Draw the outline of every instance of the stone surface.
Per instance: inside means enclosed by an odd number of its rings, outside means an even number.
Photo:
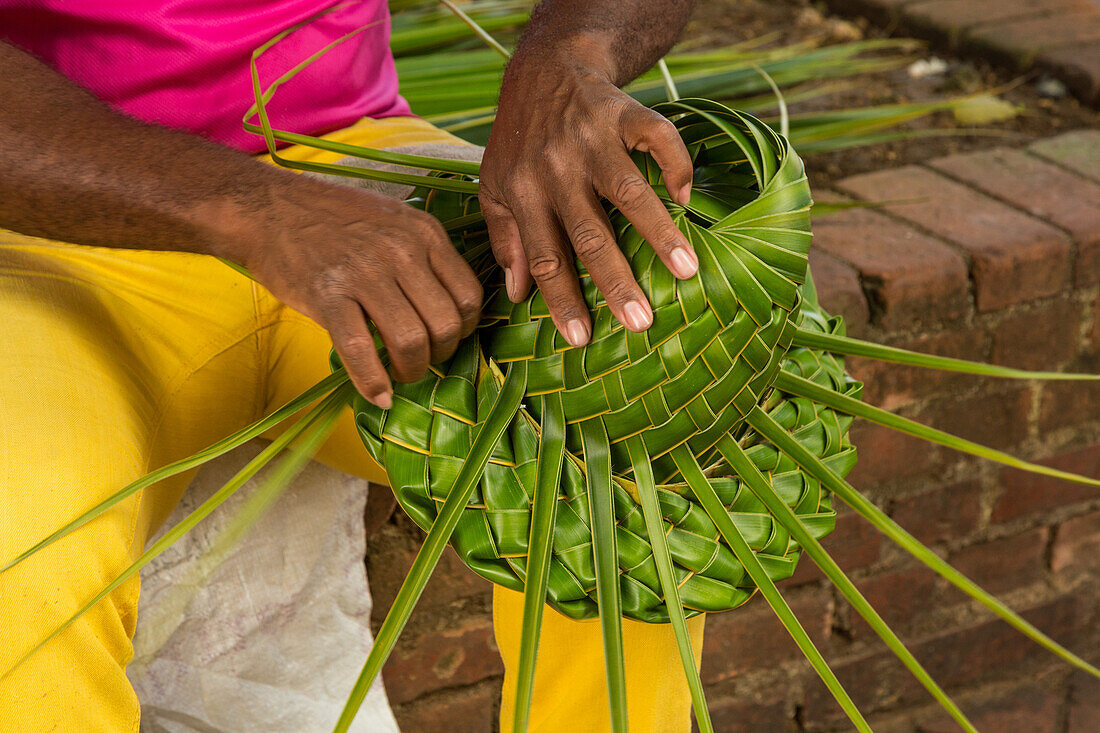
[[[997,149],[987,151],[951,156],[931,161],[928,165],[1067,231],[1076,242],[1075,286],[1082,287],[1100,282],[1100,184],[1073,174],[1060,167],[1020,150]]]
[[[1028,150],[1072,170],[1082,176],[1100,181],[1100,130],[1084,129],[1067,133],[1056,137],[1044,139],[1031,144]]]
[[[814,225],[815,246],[856,268],[859,280],[871,304],[874,322],[885,328],[901,328],[959,318],[966,313],[968,284],[966,262],[956,250],[878,212],[856,208],[842,211],[822,219]]]
[[[907,166],[898,169],[858,175],[842,180],[837,187],[867,201],[913,200],[884,207],[892,214],[928,230],[965,251],[971,259],[971,275],[974,281],[976,304],[979,311],[989,311],[1059,293],[1067,283],[1072,252],[1070,242],[1062,232],[1003,203],[927,169],[916,166]]]

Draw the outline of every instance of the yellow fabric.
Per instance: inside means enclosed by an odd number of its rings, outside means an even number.
[[[213,258],[187,254],[84,247],[0,232],[0,564],[6,561],[144,473],[209,445],[291,399],[328,373],[329,336],[318,325],[274,300],[265,290]],[[0,577],[0,732],[36,733],[40,731],[137,731],[140,707],[123,671],[131,658],[139,591],[138,577],[130,578],[57,637],[12,669],[43,638],[99,592],[141,553],[145,541],[168,516],[193,475],[186,473],[137,494]],[[598,625],[573,622],[547,612],[532,718],[532,731],[601,730],[608,728]],[[689,702],[669,628],[628,623],[626,633],[632,731],[687,731]],[[461,142],[415,117],[365,121],[326,137],[377,148],[428,142]],[[367,456],[347,415],[318,458],[343,470],[383,483],[385,475]],[[502,719],[507,726],[522,606],[510,591],[496,593],[495,622],[506,669]],[[339,155],[290,148],[285,156],[331,162]],[[692,625],[701,643],[702,619]]]
[[[563,731],[610,731],[610,716],[601,631],[598,619],[576,622],[548,608],[544,611],[528,730],[543,733]],[[622,627],[627,695],[628,720],[631,733],[666,733],[690,730],[690,695],[671,625],[645,623],[624,618]],[[494,631],[506,668],[501,704],[501,730],[511,732],[513,723],[516,686],[515,671],[518,665],[523,609],[523,594],[494,585]],[[697,666],[701,659],[705,615],[687,620]]]

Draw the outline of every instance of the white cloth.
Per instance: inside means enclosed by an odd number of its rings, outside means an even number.
[[[142,706],[141,731],[151,733],[307,733],[331,730],[373,643],[369,624],[371,603],[363,559],[365,553],[364,508],[368,483],[313,462],[263,517],[226,554],[222,563],[211,562],[211,547],[264,475],[257,476],[221,507],[144,569],[134,659],[127,671]],[[255,440],[203,467],[165,527],[173,527],[261,450],[265,442]],[[352,729],[359,733],[397,733],[398,729],[379,677],[369,692]]]

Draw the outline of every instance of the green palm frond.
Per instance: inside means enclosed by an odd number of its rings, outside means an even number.
[[[245,478],[298,438],[306,449],[291,456],[276,478],[286,481],[329,429],[337,408],[350,404],[366,450],[384,467],[401,508],[428,533],[335,727],[346,731],[392,649],[447,544],[482,578],[525,593],[514,729],[526,729],[541,621],[545,613],[601,619],[613,730],[627,729],[620,619],[672,624],[701,730],[712,729],[686,626],[687,617],[743,606],[759,591],[857,728],[868,725],[775,585],[792,574],[804,550],[929,693],[965,730],[974,730],[964,713],[926,672],[818,542],[836,525],[836,497],[890,539],[1031,639],[1093,676],[1100,671],[1051,639],[900,528],[845,480],[857,460],[848,432],[856,416],[1016,467],[1094,485],[1097,479],[1046,469],[898,417],[861,402],[862,385],[845,373],[844,354],[1003,378],[1096,379],[1095,375],[1025,372],[903,351],[845,337],[843,322],[821,310],[808,269],[812,196],[793,142],[753,115],[702,98],[655,105],[677,126],[696,166],[691,201],[684,207],[670,201],[655,162],[640,153],[634,159],[700,257],[699,275],[683,282],[673,277],[620,211],[606,209],[620,244],[655,313],[647,333],[627,333],[581,266],[579,271],[594,330],[590,344],[574,350],[559,336],[537,291],[517,305],[506,298],[477,200],[477,165],[342,146],[275,130],[264,106],[280,85],[306,67],[310,58],[264,89],[253,67],[256,103],[247,117],[249,128],[264,135],[273,154],[279,140],[430,170],[428,175],[381,173],[344,166],[282,163],[320,172],[398,180],[419,186],[411,202],[437,217],[487,287],[484,321],[451,358],[416,383],[395,385],[392,409],[381,410],[354,393],[334,355],[334,375],[272,416],[201,453],[142,478],[0,567],[1,573],[153,481],[200,464],[325,398],[242,473]],[[836,113],[815,127],[792,115],[791,130],[828,128],[837,140],[870,135],[890,115]],[[759,66],[779,84],[797,83],[781,55]],[[671,57],[668,66],[680,92],[693,93],[688,63]],[[759,92],[769,82],[747,62],[737,78]],[[206,513],[244,482],[240,475],[199,509]],[[179,537],[202,517],[192,516],[165,538]],[[419,65],[420,78],[445,78],[440,70]],[[719,52],[707,52],[698,58],[725,63]],[[854,56],[818,56],[850,63]]]

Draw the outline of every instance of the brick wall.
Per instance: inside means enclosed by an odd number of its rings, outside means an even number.
[[[1037,68],[1058,77],[1083,101],[1094,106],[1100,105],[1100,4],[1093,0],[824,0],[829,7],[839,12],[865,16],[893,30],[902,30],[906,35],[928,38],[956,53],[994,60],[1017,70]]]
[[[1018,149],[978,152],[845,179],[817,199],[907,200],[881,209],[850,209],[815,223],[814,271],[826,306],[849,319],[850,332],[879,342],[1032,369],[1100,371],[1100,131],[1080,131]],[[971,458],[867,424],[852,429],[861,456],[851,482],[915,535],[1046,632],[1092,662],[1100,660],[1100,490],[1041,478]],[[903,554],[852,513],[841,513],[836,531],[823,543],[919,659],[984,731],[1090,731],[1100,729],[1100,686],[1005,625]],[[993,380],[850,360],[851,372],[867,382],[867,401],[1014,454],[1087,475],[1100,477],[1100,385]],[[408,731],[494,731],[501,666],[492,639],[489,584],[473,575],[448,551],[383,675],[399,720]],[[848,730],[844,716],[762,600],[708,619],[703,676],[717,729],[724,731]],[[951,731],[956,728],[814,567],[806,560],[782,590],[877,732]],[[395,513],[370,538],[368,566],[380,622],[415,552],[419,534],[408,520]],[[375,517],[389,512],[379,501]]]

